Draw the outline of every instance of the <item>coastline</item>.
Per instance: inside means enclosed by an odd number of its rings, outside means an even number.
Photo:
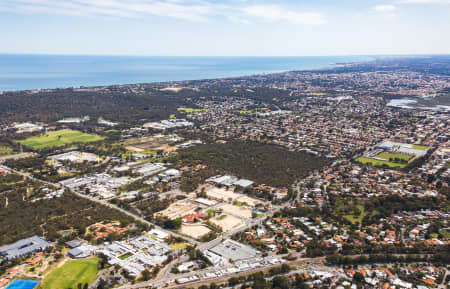
[[[123,85],[138,85],[162,83],[169,83],[226,79],[286,73],[290,72],[327,70],[344,66],[375,61],[378,56],[345,56],[271,57],[173,57],[95,56],[71,56],[49,55],[10,55],[0,54],[0,58],[8,57],[17,58],[17,63],[7,63],[4,67],[0,67],[0,93],[4,93],[40,90],[52,90],[57,89],[105,87]],[[45,61],[48,57],[56,64],[47,70]],[[26,60],[33,60],[38,63],[34,66],[21,60],[22,56]],[[131,60],[130,67],[123,66],[122,60]],[[103,72],[94,71],[98,65],[104,65]],[[105,71],[111,67],[117,71]],[[72,72],[72,67],[81,71]],[[98,64],[99,60],[108,62]],[[69,67],[63,67],[67,61]],[[54,83],[54,85],[46,85],[46,83]],[[295,62],[291,66],[290,61]],[[292,67],[297,64],[298,68]],[[166,67],[164,60],[168,63]],[[147,63],[139,64],[146,61]],[[144,77],[146,81],[142,81]]]

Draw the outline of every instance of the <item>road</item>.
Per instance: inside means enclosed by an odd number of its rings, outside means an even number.
[[[245,226],[236,229],[211,241],[206,243],[202,243],[187,236],[179,234],[175,232],[167,230],[155,224],[150,222],[142,217],[132,213],[106,201],[95,198],[81,193],[77,191],[62,185],[58,183],[53,183],[38,179],[29,174],[18,171],[8,167],[3,166],[8,170],[29,179],[47,184],[47,185],[52,186],[59,188],[63,187],[69,191],[77,196],[102,205],[106,206],[111,209],[118,211],[134,219],[135,220],[153,227],[166,233],[186,240],[192,244],[196,245],[199,250],[203,251],[211,248],[218,244],[223,240],[230,237],[235,234],[244,231],[250,227],[261,224],[264,219],[269,215],[273,214],[274,211],[281,207],[275,207],[270,210],[260,217],[246,222]]]
[[[143,218],[104,200],[97,199],[78,192],[60,184],[61,183],[53,183],[36,178],[29,174],[21,172],[5,166],[2,166],[8,170],[24,177],[38,182],[44,183],[50,186],[53,186],[57,188],[64,188],[70,192],[77,196],[102,205],[106,206],[111,209],[118,211],[132,218],[137,221],[153,227],[159,230],[166,232],[167,234],[182,238],[187,240],[193,244],[200,245],[201,243],[193,239],[183,235],[164,229],[161,227],[148,221]]]
[[[1,157],[0,158],[0,164],[8,160],[17,160],[25,158],[33,157],[39,155],[36,153],[30,152],[26,152],[24,153],[20,153],[12,155]]]
[[[197,246],[200,251],[204,251],[210,249],[226,239],[236,234],[256,225],[261,225],[264,220],[275,212],[284,206],[274,206],[260,217],[245,221],[245,225],[220,236],[214,240],[204,243],[202,243],[186,236],[178,234],[178,233],[166,230],[159,226],[150,222],[142,217],[132,213],[115,205],[110,203],[105,200],[101,200],[81,193],[58,183],[53,183],[38,179],[29,174],[24,173],[7,167],[4,168],[8,170],[29,179],[43,183],[58,188],[64,188],[73,194],[77,196],[99,204],[120,212],[132,218],[137,221],[148,225],[167,233],[167,234],[182,238]],[[151,286],[159,287],[169,282],[179,278],[191,276],[195,274],[205,273],[213,269],[210,268],[203,271],[190,272],[185,274],[179,274],[175,276],[171,276],[170,271],[171,267],[177,263],[173,262],[165,269],[163,274],[159,274],[160,279],[143,282],[138,284],[122,286],[121,289],[144,288]],[[259,268],[251,271],[258,271],[265,270],[274,266],[266,266],[263,268]],[[183,255],[178,261],[182,262],[186,261]],[[176,287],[168,287],[171,288],[182,287],[182,285],[172,285]],[[251,274],[248,271],[236,274]],[[211,279],[206,282],[214,282],[216,279]]]
[[[450,270],[446,269],[446,271],[444,275],[443,280],[441,284],[440,283],[438,287],[439,289],[443,289],[447,288],[447,286],[446,279],[450,272]]]
[[[266,272],[273,268],[281,266],[279,264],[272,265],[267,265],[263,267],[252,269],[246,271],[234,273],[229,275],[224,275],[219,277],[206,279],[207,278],[202,278],[198,281],[190,282],[182,284],[175,284],[176,279],[194,276],[203,276],[204,274],[219,270],[229,269],[235,265],[231,265],[219,268],[208,268],[201,270],[176,275],[176,277],[148,281],[132,285],[125,285],[117,288],[120,289],[133,289],[154,287],[159,288],[163,287],[165,284],[169,284],[168,288],[179,288],[188,286],[189,287],[193,286],[197,287],[201,285],[208,284],[214,282],[225,282],[231,277],[247,276],[257,272],[261,272],[262,271]],[[318,257],[316,258],[304,258],[286,262],[288,264],[291,266],[297,266],[312,262],[319,263],[323,262],[325,259],[325,257]],[[268,259],[272,257],[268,257],[264,259]]]

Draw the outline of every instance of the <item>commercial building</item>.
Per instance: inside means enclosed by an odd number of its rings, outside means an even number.
[[[260,253],[260,252],[246,245],[242,244],[230,239],[228,239],[223,242],[210,249],[210,251],[228,260],[230,259],[234,261],[249,259],[257,257]]]
[[[5,258],[3,259],[9,260],[25,256],[29,254],[45,250],[48,247],[52,244],[37,236],[32,237],[20,240],[12,244],[0,247],[0,257]]]

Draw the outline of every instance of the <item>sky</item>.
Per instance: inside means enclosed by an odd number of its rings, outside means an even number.
[[[39,54],[182,56],[295,56],[417,54],[450,54],[450,0],[251,0],[31,0],[0,0],[0,53]]]

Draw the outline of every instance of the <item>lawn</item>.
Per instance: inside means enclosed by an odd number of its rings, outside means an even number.
[[[422,150],[427,150],[427,146],[419,145],[413,145],[412,147],[413,149]]]
[[[26,146],[36,150],[63,146],[67,144],[78,143],[83,143],[94,142],[99,141],[105,138],[96,135],[88,134],[73,130],[65,129],[61,130],[49,132],[40,136],[32,137],[25,140],[17,141],[25,146]]]
[[[442,230],[439,231],[439,232],[442,237],[445,238],[450,238],[450,231]]]
[[[370,212],[365,211],[365,210],[364,206],[360,205],[356,205],[356,206],[360,211],[361,212],[359,216],[353,215],[355,214],[350,214],[344,215],[344,219],[345,217],[346,219],[354,224],[357,222],[360,224],[361,224],[364,217],[368,215],[373,215],[377,213],[377,211],[375,210],[369,213]]]
[[[354,223],[359,222],[357,223],[361,224],[362,220],[368,213],[367,213],[362,205],[357,205],[358,208],[361,212],[359,216],[351,215],[344,215],[344,219],[345,218],[351,222]]]
[[[78,283],[84,284],[86,283],[90,284],[95,280],[98,272],[98,267],[99,258],[88,258],[90,259],[72,260],[68,261],[62,266],[58,268],[53,271],[42,281],[41,286],[42,289],[60,289],[77,288]]]
[[[6,156],[10,155],[14,153],[13,149],[7,146],[1,146],[0,144],[0,157],[2,156]]]
[[[181,107],[176,110],[183,112],[184,112],[188,114],[194,114],[203,112],[207,112],[209,110],[207,109],[203,109],[187,108]]]
[[[132,256],[132,254],[131,253],[127,253],[119,257],[120,260],[125,260]]]
[[[395,159],[395,158],[407,161],[409,161],[413,156],[405,154],[399,153],[395,153],[383,152],[379,154],[376,157],[387,160],[391,159]]]
[[[391,168],[403,168],[407,165],[405,164],[401,164],[388,161],[377,160],[369,158],[364,157],[360,157],[355,160],[363,164],[370,164],[374,166],[381,166],[386,165]]]
[[[187,248],[187,244],[182,242],[180,243],[178,243],[170,245],[170,247],[172,247],[175,251],[180,250]]]

